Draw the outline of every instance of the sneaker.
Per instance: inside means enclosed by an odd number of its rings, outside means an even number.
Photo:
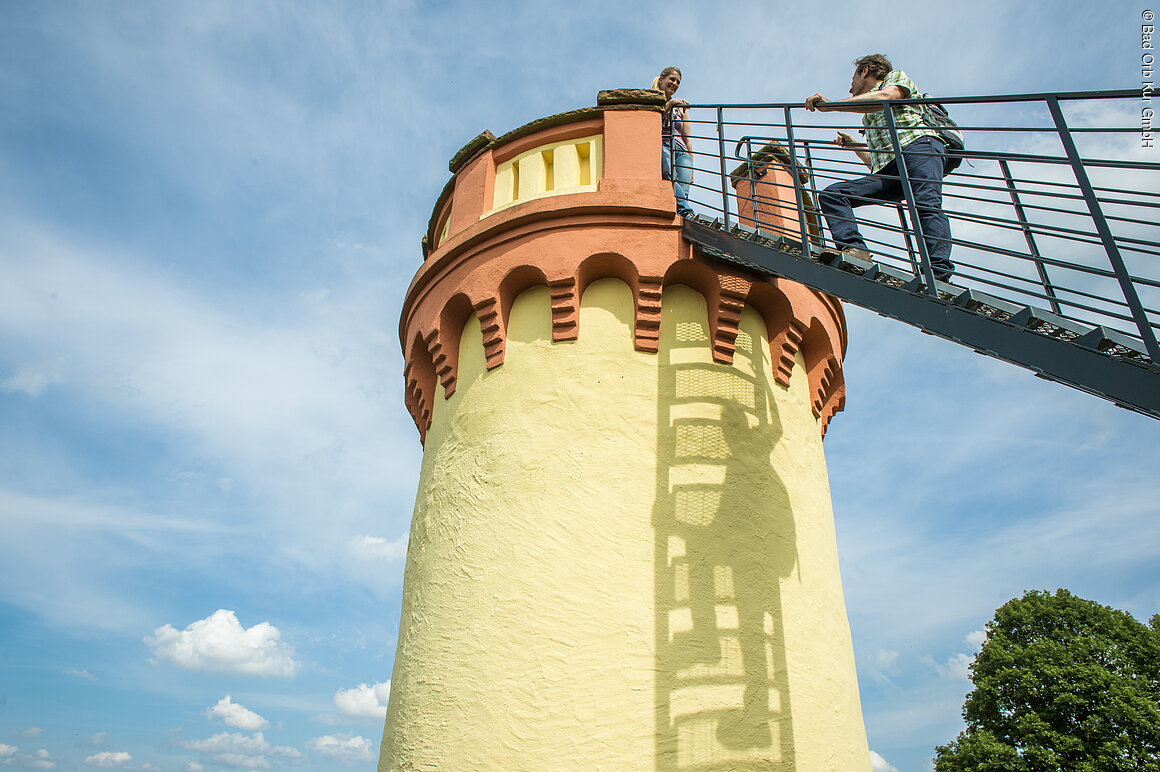
[[[867,250],[863,248],[853,247],[843,247],[840,251],[843,256],[850,257],[869,262],[873,260],[871,253]]]

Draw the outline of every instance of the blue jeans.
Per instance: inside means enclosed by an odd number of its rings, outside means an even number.
[[[693,170],[691,158],[687,151],[677,145],[670,149],[666,144],[662,149],[662,180],[673,180],[673,188],[676,199],[677,213],[682,216],[687,216],[693,214],[688,198],[690,185],[692,180]],[[674,179],[672,172],[673,160],[675,160],[676,178]],[[670,159],[670,153],[676,158]]]
[[[954,266],[950,259],[951,245],[950,221],[942,209],[942,178],[945,165],[946,147],[941,140],[925,135],[904,148],[902,156],[913,191],[920,224],[935,277],[944,281],[952,275]],[[880,202],[899,202],[903,199],[896,158],[875,174],[830,185],[818,197],[819,204],[837,246],[866,249],[866,244],[859,231],[852,210],[857,207]]]

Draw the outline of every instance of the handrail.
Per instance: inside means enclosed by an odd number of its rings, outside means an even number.
[[[1053,98],[1072,101],[1082,100],[1140,98],[1142,92],[1138,89],[1120,89],[1118,90],[1106,90],[1063,92],[1037,92],[1020,94],[944,97],[917,98],[902,100],[866,100],[861,103],[865,105],[907,102],[913,103],[970,104],[994,104],[1010,102],[1035,102]],[[792,102],[741,103],[702,103],[690,104],[688,108],[722,108],[726,109],[743,108],[803,108],[803,102],[800,100]]]

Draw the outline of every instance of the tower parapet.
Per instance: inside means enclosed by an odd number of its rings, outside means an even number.
[[[845,389],[841,366],[846,343],[845,319],[838,300],[795,283],[722,266],[698,256],[681,236],[670,183],[660,179],[659,140],[661,99],[654,91],[626,89],[599,93],[597,106],[540,119],[498,138],[486,131],[467,144],[449,163],[453,176],[436,203],[424,241],[424,262],[407,291],[399,328],[405,356],[406,404],[423,438],[430,423],[438,382],[448,398],[456,389],[458,339],[468,318],[475,313],[483,328],[488,370],[504,362],[506,321],[515,297],[532,286],[547,286],[552,296],[552,340],[574,340],[579,335],[577,301],[587,284],[602,278],[619,278],[633,290],[635,349],[656,353],[662,289],[671,284],[687,284],[707,298],[715,361],[730,363],[741,308],[748,304],[761,314],[769,331],[778,384],[788,387],[795,355],[801,351],[821,432],[844,404]],[[764,190],[766,201],[779,192]]]
[[[425,240],[424,261],[406,293],[400,324],[408,406],[425,446],[406,563],[399,636],[379,769],[657,769],[768,769],[841,772],[870,769],[839,571],[821,435],[844,399],[845,320],[837,300],[798,285],[704,259],[683,238],[671,185],[660,178],[660,95],[630,90],[600,93],[596,107],[542,119],[498,138],[485,131],[451,159],[452,180],[438,199]]]

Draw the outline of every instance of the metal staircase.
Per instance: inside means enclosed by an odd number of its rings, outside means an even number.
[[[858,223],[873,254],[869,261],[842,254],[826,241],[815,203],[819,187],[868,172],[850,152],[839,148],[831,138],[836,128],[851,133],[850,115],[805,113],[800,104],[698,105],[689,109],[695,172],[690,198],[699,214],[685,219],[684,235],[702,255],[763,273],[787,278],[1078,389],[1160,419],[1160,348],[1156,340],[1160,311],[1160,154],[1138,123],[1140,92],[1111,91],[941,99],[964,129],[969,160],[943,182],[944,208],[951,220],[955,274],[948,283],[935,281],[914,207],[908,203],[857,208]]]

